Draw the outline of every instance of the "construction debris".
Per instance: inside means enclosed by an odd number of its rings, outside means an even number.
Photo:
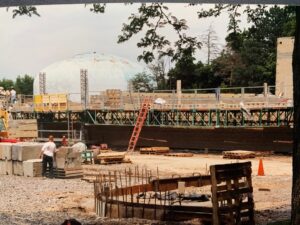
[[[251,151],[235,150],[233,151],[224,151],[222,152],[223,156],[223,158],[234,159],[242,159],[255,158],[256,156],[255,152]]]
[[[169,147],[147,147],[143,148],[140,148],[140,154],[154,154],[161,155],[169,153],[170,149]]]

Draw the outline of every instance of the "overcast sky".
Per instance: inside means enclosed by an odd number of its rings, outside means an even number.
[[[121,44],[117,44],[117,37],[121,33],[122,23],[127,22],[127,19],[130,14],[136,12],[139,4],[128,5],[120,4],[108,4],[104,14],[95,14],[89,11],[90,6],[78,5],[39,6],[38,11],[42,17],[17,17],[12,20],[12,9],[7,10],[0,7],[0,79],[5,78],[14,78],[18,75],[28,74],[35,75],[41,70],[50,64],[73,56],[77,54],[96,51],[100,53],[111,54],[119,56],[135,61],[142,50],[136,47],[137,38]],[[188,22],[189,29],[187,33],[193,36],[199,36],[207,30],[211,23],[218,36],[220,44],[224,45],[227,28],[228,19],[226,15],[222,16],[218,18],[199,20],[197,16],[200,6],[192,7],[185,4],[169,4],[170,11],[179,18],[185,18]],[[166,30],[165,34],[171,41],[174,34],[172,30]],[[198,59],[205,60],[205,51],[197,54]]]

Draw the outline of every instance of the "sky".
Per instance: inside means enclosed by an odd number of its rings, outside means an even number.
[[[96,14],[89,11],[90,6],[78,5],[67,5],[39,6],[37,7],[41,17],[20,17],[12,18],[12,7],[8,11],[4,8],[0,8],[0,79],[4,78],[13,79],[18,75],[29,74],[33,76],[37,75],[42,69],[53,63],[82,53],[95,52],[114,55],[126,58],[137,63],[137,56],[142,53],[142,49],[139,49],[136,45],[138,39],[141,35],[131,40],[121,44],[117,44],[117,37],[121,34],[122,24],[127,22],[130,15],[136,12],[139,4],[126,5],[122,4],[108,4],[104,14]],[[202,36],[211,24],[216,32],[219,44],[225,46],[225,37],[227,33],[227,29],[228,19],[227,14],[217,18],[202,19],[200,21],[196,16],[201,6],[189,6],[186,4],[167,4],[172,14],[180,18],[186,19],[189,27],[186,33],[192,36]],[[171,40],[174,40],[174,31],[167,29],[162,32]],[[196,58],[205,61],[206,55],[204,48],[198,52]],[[204,7],[211,7],[208,4]]]

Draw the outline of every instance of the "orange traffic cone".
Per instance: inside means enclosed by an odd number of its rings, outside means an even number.
[[[264,176],[264,171],[262,158],[261,160],[260,158],[258,170],[258,174],[256,175],[260,176]]]

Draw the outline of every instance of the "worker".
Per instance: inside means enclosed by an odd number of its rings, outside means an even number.
[[[42,176],[45,177],[47,168],[47,164],[49,167],[50,178],[53,178],[53,160],[55,152],[57,152],[56,146],[54,142],[54,139],[52,135],[49,136],[49,141],[44,144],[41,150],[40,158],[42,158]]]
[[[61,145],[64,146],[68,146],[68,142],[66,136],[62,136],[62,140]]]
[[[16,90],[15,92],[14,87],[11,87],[10,95],[11,99],[11,103],[13,103],[13,105],[16,101]]]

